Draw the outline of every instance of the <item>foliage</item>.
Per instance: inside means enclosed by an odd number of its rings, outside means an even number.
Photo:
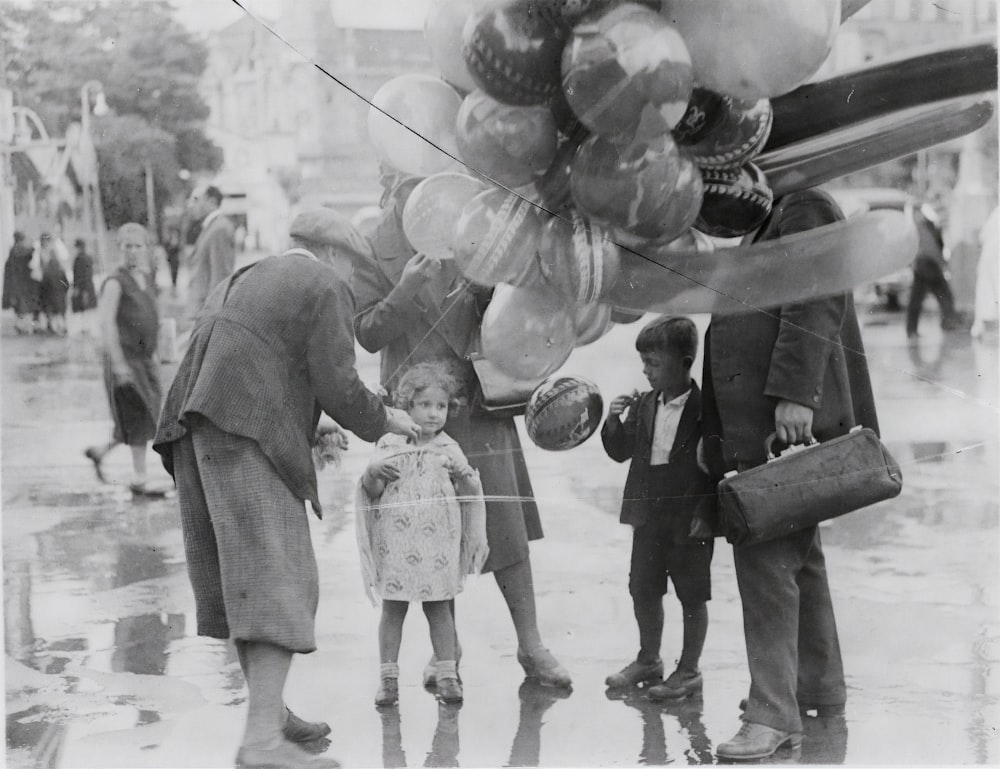
[[[146,158],[150,160],[156,179],[158,208],[181,189],[177,170],[215,170],[221,165],[221,152],[206,136],[203,129],[209,109],[196,88],[209,56],[206,47],[175,20],[168,0],[106,0],[51,0],[26,6],[0,0],[0,44],[8,86],[14,90],[16,102],[36,111],[52,135],[62,136],[70,122],[80,121],[81,109],[94,106],[95,88],[89,87],[89,99],[81,101],[81,88],[92,81],[100,82],[110,111],[119,118],[91,119],[99,154],[106,217],[110,223],[126,212],[145,207],[145,193],[132,200],[135,175],[143,176]]]

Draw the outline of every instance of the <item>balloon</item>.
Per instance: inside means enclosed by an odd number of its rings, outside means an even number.
[[[497,187],[481,193],[466,204],[455,226],[453,246],[455,263],[468,279],[479,284],[489,286],[504,283],[520,285],[533,283],[540,278],[536,257],[541,235],[541,220],[534,205],[523,199]]]
[[[630,324],[642,319],[645,315],[645,311],[634,311],[623,308],[614,307],[611,312],[610,319],[613,324]]]
[[[476,85],[469,71],[462,53],[462,31],[469,18],[477,11],[485,7],[488,0],[433,0],[428,9],[424,26],[424,38],[433,60],[444,79],[457,88],[467,92],[475,89]]]
[[[664,0],[661,12],[685,40],[692,57],[695,79],[700,85],[723,94],[754,101],[787,93],[810,78],[824,62],[831,49],[841,22],[841,0]]]
[[[505,284],[498,284],[483,316],[481,327],[481,354],[506,374],[520,380],[537,380],[552,374],[566,361],[573,349],[576,338],[573,316],[551,292],[534,287],[516,287]]]
[[[530,396],[525,413],[525,428],[530,439],[541,448],[554,451],[571,449],[581,444],[597,430],[603,414],[603,401],[596,384],[581,377],[560,375],[551,377],[539,385]]]
[[[463,53],[470,72],[477,85],[497,100],[511,104],[526,105],[546,103],[560,86],[560,60],[565,40],[564,33],[538,12],[534,5],[535,0],[509,0],[501,3],[494,3],[469,19],[463,31]]]
[[[594,303],[579,306],[575,312],[574,317],[577,334],[575,346],[583,346],[598,340],[612,328],[612,306],[602,303]]]
[[[627,2],[616,7],[595,21],[578,24],[564,50],[562,60],[563,88],[568,102],[583,124],[596,133],[625,140],[633,136],[645,111],[651,119],[657,119],[663,130],[672,129],[684,115],[693,87],[691,59],[683,38],[653,10]]]
[[[703,171],[705,187],[703,203],[694,227],[709,236],[724,238],[739,237],[757,228],[771,213],[773,196],[764,174],[751,162],[737,169],[707,169]]]
[[[773,113],[769,99],[761,99],[754,102],[748,102],[723,96],[722,103],[713,125],[697,133],[694,140],[675,137],[680,145],[686,149],[701,168],[715,168],[738,167],[758,156],[761,152],[769,136],[772,127]]]
[[[538,264],[543,278],[557,293],[571,304],[589,304],[598,300],[616,280],[620,263],[619,249],[608,237],[603,228],[576,215],[569,221],[553,216],[545,223],[538,251]]]
[[[701,176],[693,161],[668,134],[646,140],[635,140],[622,146],[598,136],[591,136],[580,147],[573,160],[570,181],[572,195],[581,211],[601,221],[643,238],[658,240],[669,240],[677,237],[692,225],[700,208],[703,190]]]
[[[501,103],[479,89],[466,96],[457,115],[457,139],[459,151],[466,163],[481,173],[508,187],[517,187],[528,183],[547,169],[555,157],[558,140],[554,117],[546,106],[517,106]]]
[[[478,179],[462,174],[445,172],[424,179],[414,188],[405,205],[402,216],[402,226],[407,239],[414,250],[441,258],[453,257],[452,251],[455,226],[467,202],[486,189],[486,185]]]
[[[448,170],[456,170],[460,167],[454,158],[458,153],[455,131],[455,121],[461,102],[459,94],[445,82],[427,75],[409,74],[394,78],[380,87],[373,97],[367,120],[369,136],[381,160],[398,171],[420,177],[425,177]]]

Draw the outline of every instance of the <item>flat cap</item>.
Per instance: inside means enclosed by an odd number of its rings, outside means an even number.
[[[291,237],[324,245],[334,246],[355,258],[370,255],[370,247],[364,237],[360,234],[346,217],[329,208],[317,208],[302,212],[296,216],[290,227],[289,233]]]

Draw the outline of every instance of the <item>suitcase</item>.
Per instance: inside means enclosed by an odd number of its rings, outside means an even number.
[[[792,533],[898,495],[902,487],[902,476],[899,466],[872,430],[858,426],[846,434],[824,442],[791,447],[776,458],[772,451],[775,434],[770,435],[766,442],[768,461],[764,464],[739,473],[729,473],[718,485],[720,518],[724,536],[733,545],[749,545]]]

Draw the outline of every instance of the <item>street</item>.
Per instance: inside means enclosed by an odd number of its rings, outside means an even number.
[[[491,576],[472,579],[456,602],[465,697],[462,707],[441,706],[421,687],[421,671],[431,651],[425,620],[414,606],[404,628],[398,709],[376,710],[372,702],[378,682],[377,613],[363,593],[354,530],[354,488],[370,448],[355,437],[341,466],[320,474],[325,517],[311,522],[321,582],[316,654],[295,658],[285,695],[296,714],[332,725],[328,754],[348,766],[618,766],[713,763],[715,745],[732,737],[739,725],[737,704],[750,685],[730,545],[716,541],[708,638],[702,661],[704,695],[679,704],[657,705],[637,696],[609,698],[603,680],[635,656],[637,638],[627,586],[630,530],[617,521],[626,468],[606,458],[597,435],[567,453],[544,452],[522,438],[547,537],[531,545],[542,637],[575,679],[571,695],[525,682],[508,613]],[[107,459],[113,484],[100,484],[82,450],[107,438],[111,425],[93,338],[14,335],[11,317],[2,318],[2,503],[8,767],[232,767],[245,716],[246,688],[231,644],[195,636],[193,600],[185,569],[176,500],[133,500],[127,488],[129,452],[121,447]],[[898,498],[824,524],[823,534],[847,677],[847,719],[808,718],[802,750],[777,758],[792,763],[918,766],[1000,763],[1000,617],[998,613],[998,341],[940,332],[935,314],[925,313],[919,341],[908,346],[901,314],[860,311],[884,440],[902,467],[905,488]],[[633,342],[641,324],[629,324],[573,354],[562,370],[597,382],[605,399],[645,386]],[[673,594],[667,596],[663,658],[669,670],[680,651],[680,608]],[[370,386],[377,382],[377,357],[360,352],[358,370]],[[154,479],[168,481],[156,455],[150,456]],[[163,366],[165,386],[175,367]]]

